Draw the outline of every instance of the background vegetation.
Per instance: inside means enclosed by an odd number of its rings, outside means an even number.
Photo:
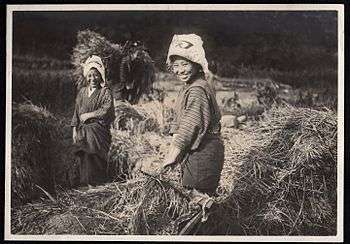
[[[76,35],[78,31],[88,28],[97,32],[116,43],[124,44],[128,40],[142,40],[148,48],[158,70],[164,71],[167,49],[174,33],[197,33],[202,37],[211,69],[221,76],[228,77],[246,77],[271,78],[277,81],[297,87],[325,88],[335,90],[337,81],[337,21],[336,12],[324,11],[276,12],[278,11],[246,12],[237,11],[233,12],[185,12],[181,11],[163,12],[128,12],[88,12],[18,12],[14,14],[14,37],[13,50],[16,55],[26,55],[48,58],[65,62],[67,68],[73,48],[77,43]],[[53,66],[58,64],[47,61]]]

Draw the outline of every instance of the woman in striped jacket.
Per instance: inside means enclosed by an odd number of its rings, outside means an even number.
[[[173,129],[173,141],[169,152],[163,166],[163,172],[174,167],[177,163],[181,163],[182,173],[182,183],[186,188],[195,189],[209,195],[215,194],[219,182],[224,160],[224,145],[220,135],[220,124],[221,114],[216,100],[214,88],[205,79],[205,75],[209,74],[208,65],[202,45],[203,43],[200,37],[194,34],[186,35],[174,35],[168,54],[167,63],[172,72],[185,84],[179,92],[176,103],[176,116],[175,125]]]

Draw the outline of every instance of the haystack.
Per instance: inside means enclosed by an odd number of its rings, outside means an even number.
[[[114,84],[114,83],[118,83],[120,79],[119,74],[119,64],[122,57],[122,53],[121,46],[117,44],[112,43],[104,37],[97,33],[93,31],[87,30],[79,31],[77,35],[77,45],[74,47],[72,57],[71,57],[74,68],[74,73],[73,73],[77,87],[79,88],[85,85],[85,80],[83,74],[83,68],[82,64],[92,55],[96,55],[101,57],[103,63],[106,69],[106,74],[107,84],[110,86]]]
[[[121,130],[125,130],[129,131],[133,134],[142,134],[148,131],[159,131],[159,125],[156,118],[146,112],[137,105],[132,105],[128,102],[116,101],[115,104],[115,110],[116,118],[114,121],[114,128]]]
[[[230,214],[238,220],[245,234],[255,235],[334,235],[336,230],[336,214],[337,198],[336,194],[337,158],[337,115],[331,111],[320,111],[309,109],[298,109],[288,106],[286,107],[274,108],[265,114],[265,118],[256,131],[256,143],[241,157],[241,165],[230,195],[227,201],[232,203],[234,211]]]
[[[34,200],[40,196],[46,195],[45,191],[54,196],[57,186],[68,187],[75,185],[77,178],[77,173],[78,166],[71,147],[72,142],[71,135],[71,129],[68,122],[62,119],[56,117],[46,109],[40,106],[35,105],[30,102],[19,104],[13,103],[12,120],[12,142],[11,165],[11,194],[13,206],[25,203]]]
[[[143,45],[127,45],[131,43],[129,41],[123,46],[113,43],[98,33],[88,30],[79,31],[77,35],[77,45],[74,47],[72,57],[71,57],[74,68],[74,77],[78,89],[85,85],[85,80],[83,76],[83,64],[89,56],[94,55],[100,56],[105,67],[106,73],[107,84],[112,90],[115,97],[120,97],[128,101],[133,104],[137,103],[143,94],[147,94],[151,91],[152,85],[155,79],[155,68],[154,63],[147,50]]]
[[[14,234],[92,234],[128,234],[128,223],[134,211],[135,205],[143,185],[144,179],[137,179],[123,183],[110,183],[87,191],[75,190],[59,190],[55,202],[44,199],[42,201],[21,206],[12,210],[11,232]]]
[[[142,103],[134,105],[127,102],[119,101],[115,101],[115,110],[116,118],[114,122],[114,128],[120,130],[126,130],[131,132],[131,134],[143,134],[146,132],[156,132],[162,134],[167,134],[170,126],[174,119],[174,109],[158,101],[154,101]]]
[[[210,215],[206,222],[198,223],[192,234],[203,235],[334,235],[336,228],[336,207],[337,131],[336,114],[330,111],[320,111],[287,107],[271,109],[257,127],[251,129],[255,142],[251,143],[243,152],[235,155],[238,159],[225,161],[225,165],[229,162],[241,162],[231,167],[235,174],[230,192],[227,185],[222,187],[218,197],[214,198],[214,204],[210,209]],[[33,234],[56,233],[66,229],[71,233],[98,234],[178,234],[182,223],[201,210],[191,205],[191,195],[180,184],[178,171],[173,171],[168,175],[161,176],[150,173],[141,173],[123,183],[112,183],[84,192],[75,190],[59,193],[56,203],[49,202],[27,205],[13,211],[12,233],[29,233]],[[125,131],[118,131],[121,141],[129,140],[129,149],[135,163],[152,155],[159,155],[159,161],[163,160],[156,143],[151,142],[149,133],[138,135],[131,139]],[[31,224],[34,218],[43,223],[36,230]],[[60,222],[70,227],[61,229]],[[226,155],[227,160],[233,155]],[[151,161],[157,161],[154,157]]]
[[[168,150],[171,138],[162,136],[158,133],[153,131],[140,134],[134,134],[129,131],[112,129],[112,142],[109,154],[108,163],[109,167],[108,171],[110,175],[111,180],[122,181],[138,177],[140,175],[139,172],[142,168],[150,168],[155,169],[160,168],[163,159]]]
[[[265,118],[253,132],[255,136],[255,142],[238,157],[240,164],[233,166],[235,176],[232,183],[231,193],[227,193],[227,186],[221,187],[221,192],[225,194],[215,198],[215,204],[207,221],[198,225],[195,234],[220,235],[334,235],[336,230],[336,179],[337,131],[336,114],[330,111],[319,111],[307,109],[298,109],[291,107],[274,108],[265,114]],[[144,229],[135,229],[137,234],[165,233],[166,228],[159,230],[161,223],[155,228],[144,228],[153,218],[148,212],[153,212],[149,210],[135,216],[135,219],[142,222],[138,225]],[[159,201],[162,190],[152,196],[155,187],[148,189],[147,202],[155,201],[153,210],[157,212],[160,207],[155,203],[167,201]],[[183,201],[182,209],[186,211],[186,215],[192,215],[188,210],[188,201]],[[180,216],[165,220],[171,225],[179,221]],[[160,208],[166,213],[165,209],[172,204],[168,204]],[[167,229],[168,233],[176,233],[175,229]],[[231,155],[225,155],[227,159]]]
[[[58,125],[58,120],[49,112],[45,109],[29,103],[24,104],[13,104],[12,119],[12,132],[11,175],[11,197],[13,205],[17,205],[31,200],[38,196],[40,191],[39,186],[51,194],[55,192],[54,185],[53,165],[57,163],[57,156],[59,153],[57,140],[61,137]]]

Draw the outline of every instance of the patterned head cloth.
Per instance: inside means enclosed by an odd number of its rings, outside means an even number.
[[[101,75],[103,82],[101,85],[102,87],[105,86],[106,81],[105,76],[105,69],[102,61],[100,57],[95,55],[90,56],[83,65],[83,74],[85,78],[91,68],[96,68],[97,70]]]
[[[167,59],[166,64],[170,67],[171,63],[170,57],[174,55],[180,56],[185,58],[193,62],[200,64],[205,74],[209,73],[208,67],[208,63],[205,56],[205,52],[203,48],[203,42],[200,36],[193,34],[185,34],[183,35],[174,35],[168,51]]]

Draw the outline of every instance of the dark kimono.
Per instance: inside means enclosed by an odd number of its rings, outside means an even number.
[[[218,185],[224,161],[224,145],[220,135],[220,124],[221,114],[215,96],[215,92],[206,80],[197,77],[191,84],[187,84],[180,90],[176,106],[176,123],[174,133],[175,133],[173,145],[186,152],[185,159],[182,163],[182,184],[187,187],[196,189],[200,191],[211,195],[214,194]]]
[[[110,90],[106,87],[95,90],[89,98],[88,93],[88,87],[83,87],[77,95],[75,109],[71,124],[77,128],[77,141],[74,145],[74,151],[80,161],[80,183],[84,185],[89,184],[96,184],[104,182],[107,178],[107,157],[111,141],[110,125],[114,120],[114,108],[112,95]],[[82,124],[79,118],[80,114],[91,112],[94,112],[94,118],[89,119]]]

